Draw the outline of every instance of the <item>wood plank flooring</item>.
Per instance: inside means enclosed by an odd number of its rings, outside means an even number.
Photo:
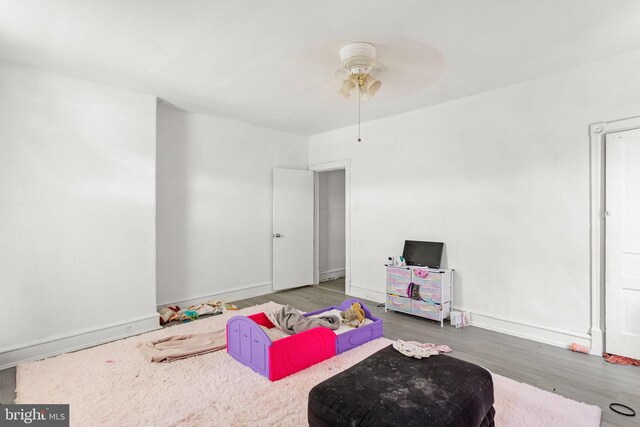
[[[640,413],[640,367],[614,365],[606,363],[602,357],[586,355],[540,343],[474,327],[456,329],[448,325],[440,327],[439,323],[396,312],[385,313],[383,308],[372,302],[365,302],[373,313],[384,320],[384,336],[391,339],[401,339],[446,344],[453,348],[452,356],[480,365],[496,373],[572,399],[599,406],[603,410],[602,426],[640,426],[640,414],[632,418],[613,413],[607,406],[612,402],[619,402],[630,406]],[[282,304],[289,304],[301,310],[308,311],[340,303],[347,297],[339,291],[339,284],[324,282],[326,290],[314,285],[234,302],[241,308],[272,301]],[[15,379],[15,369],[0,370],[0,403],[10,403],[14,401]]]
[[[345,281],[346,280],[343,278],[333,280],[321,282],[317,287],[319,288],[344,294],[345,290]]]

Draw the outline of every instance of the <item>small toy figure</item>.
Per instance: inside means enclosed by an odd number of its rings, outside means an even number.
[[[188,310],[188,309],[181,312],[179,321],[180,320],[184,322],[188,322],[194,320],[196,320],[199,316],[197,312],[193,310]]]
[[[361,306],[359,302],[354,302],[351,307],[344,311],[341,315],[343,323],[355,328],[361,326],[364,321],[365,317],[365,313]]]

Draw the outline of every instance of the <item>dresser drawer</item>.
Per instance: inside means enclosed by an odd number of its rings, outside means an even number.
[[[386,292],[387,294],[391,294],[404,297],[411,297],[411,284],[407,282],[408,283],[398,283],[394,281],[387,281]]]
[[[418,316],[428,318],[434,320],[440,320],[440,318],[442,307],[441,305],[436,305],[421,301],[411,300],[411,313]]]
[[[434,287],[422,285],[414,285],[413,288],[412,297],[414,300],[423,301],[430,303],[434,303],[439,304],[442,302],[442,289],[439,287]]]
[[[401,283],[407,283],[407,284],[411,282],[412,276],[411,270],[404,268],[387,268],[387,280],[396,282]]]
[[[391,295],[387,295],[386,306],[389,309],[411,313],[411,304],[412,300],[407,297],[402,297]]]
[[[414,269],[412,278],[412,282],[418,285],[438,286],[442,283],[443,275],[442,273],[434,272],[428,272],[428,275],[424,278],[419,276],[417,270],[421,269]],[[426,271],[425,269],[421,271]]]

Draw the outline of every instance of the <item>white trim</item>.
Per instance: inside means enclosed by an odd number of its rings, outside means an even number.
[[[471,325],[485,329],[501,333],[544,343],[564,348],[570,348],[571,343],[575,342],[581,345],[589,347],[591,342],[591,336],[586,333],[581,333],[558,328],[539,325],[527,322],[509,319],[493,315],[471,311]],[[470,311],[455,307],[454,310],[465,311]]]
[[[308,170],[316,172],[316,180],[318,172],[324,172],[344,169],[345,173],[345,295],[352,295],[351,286],[351,184],[350,179],[351,163],[351,159],[345,159],[324,163],[312,164],[308,166]],[[314,275],[314,283],[319,284],[319,248],[318,250],[319,240],[318,228],[319,214],[318,199],[316,199],[316,215],[314,219],[315,225]]]
[[[314,173],[314,253],[313,285],[314,283],[316,285],[320,283],[319,260],[319,243],[320,235],[319,237],[320,210],[319,206],[320,204],[319,190],[320,186],[319,183],[320,181],[318,173]]]
[[[350,286],[350,291],[347,295],[371,301],[378,303],[384,303],[386,300],[386,293],[373,290],[362,287],[355,285]]]
[[[604,211],[604,200],[605,160],[604,151],[606,134],[640,128],[640,116],[626,119],[591,124],[589,129],[590,137],[590,155],[591,159],[590,170],[590,219],[591,223],[590,232],[590,245],[591,253],[590,260],[591,270],[590,274],[591,290],[591,353],[600,354],[605,350],[605,310],[604,303],[605,299],[604,270],[604,254],[605,231],[603,215]]]
[[[274,292],[270,281],[264,283],[254,284],[220,291],[213,294],[208,294],[160,304],[157,308],[165,307],[169,305],[177,305],[182,308],[185,308],[198,303],[203,303],[210,300],[220,300],[226,302],[231,302],[264,295]]]
[[[321,282],[331,280],[333,280],[345,277],[345,269],[332,269],[334,270],[329,270],[324,272],[320,272],[319,275],[319,281]]]
[[[86,348],[150,331],[160,329],[158,313],[152,313],[147,315],[119,322],[110,323],[99,327],[80,330],[69,334],[59,335],[44,339],[0,349],[0,370],[15,366],[19,363],[43,359],[49,357]]]

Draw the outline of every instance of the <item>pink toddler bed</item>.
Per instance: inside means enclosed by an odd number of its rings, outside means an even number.
[[[355,302],[360,302],[366,317],[372,322],[362,326],[337,335],[334,331],[328,328],[318,327],[299,333],[275,340],[272,340],[260,326],[270,329],[275,327],[263,312],[248,316],[235,316],[227,321],[227,352],[235,359],[272,381],[278,380],[374,339],[381,337],[383,333],[382,320],[373,316],[367,307],[361,302],[356,299],[345,300],[338,308],[334,306],[303,314],[307,317],[336,309],[343,311],[350,307]]]

